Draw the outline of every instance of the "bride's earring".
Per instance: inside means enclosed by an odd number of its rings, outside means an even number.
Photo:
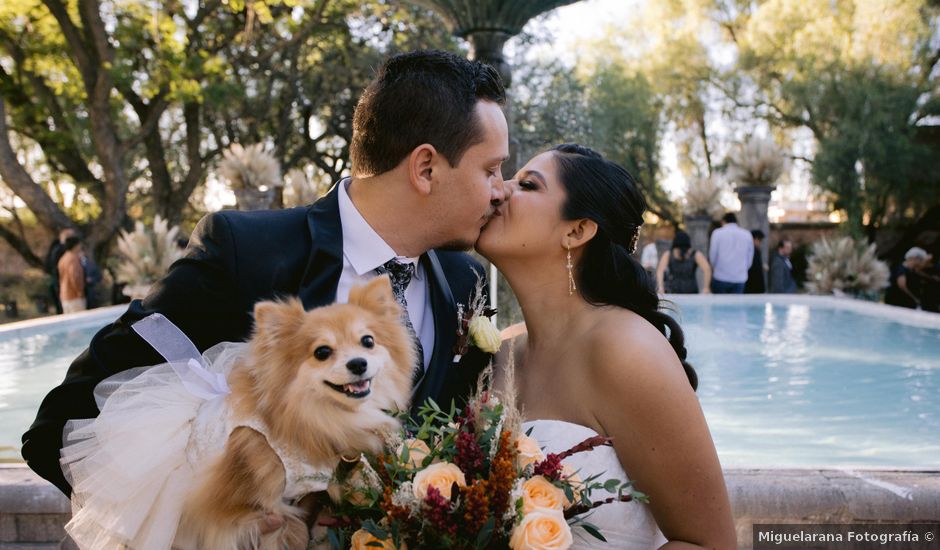
[[[567,254],[567,258],[566,265],[568,277],[568,288],[569,296],[572,296],[575,290],[577,289],[573,275],[573,267],[571,256],[570,246],[566,244]]]

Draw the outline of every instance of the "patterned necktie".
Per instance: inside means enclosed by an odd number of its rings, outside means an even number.
[[[395,299],[403,309],[403,321],[415,344],[416,354],[416,362],[413,380],[415,387],[420,380],[424,370],[423,347],[415,331],[408,313],[408,308],[405,291],[415,272],[415,265],[411,263],[403,263],[392,259],[374,270],[380,275],[388,274]]]

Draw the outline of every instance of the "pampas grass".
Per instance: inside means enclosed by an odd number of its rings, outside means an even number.
[[[218,165],[218,171],[220,176],[227,180],[236,196],[237,208],[245,210],[251,210],[270,207],[274,197],[275,188],[283,186],[280,165],[273,155],[266,151],[261,143],[245,147],[239,144],[235,144],[223,152],[223,158]]]
[[[166,274],[171,264],[182,256],[184,252],[177,246],[178,226],[169,227],[169,223],[158,215],[155,217],[152,230],[146,228],[142,222],[137,221],[133,232],[121,231],[117,241],[119,261],[115,274],[117,280],[126,283],[123,293],[133,298],[141,298],[146,295],[152,285]]]
[[[888,286],[890,273],[887,264],[877,259],[874,244],[867,246],[849,237],[844,237],[833,240],[824,238],[813,244],[807,270],[808,278],[806,286],[810,292],[818,294],[847,294],[868,299],[876,299],[879,292]]]
[[[720,201],[721,191],[720,187],[713,178],[705,176],[699,176],[687,182],[685,195],[683,200],[685,215],[704,215],[716,220],[723,213],[724,209]]]
[[[786,167],[786,158],[783,150],[772,140],[753,136],[744,143],[737,146],[733,149],[727,160],[727,176],[730,181],[735,183],[739,186],[772,186],[782,174]]]

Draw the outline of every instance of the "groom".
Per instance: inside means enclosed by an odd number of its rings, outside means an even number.
[[[71,489],[58,463],[64,424],[69,419],[96,417],[98,411],[92,391],[99,381],[121,370],[164,362],[131,328],[133,322],[159,311],[177,325],[202,351],[221,341],[247,340],[252,326],[251,312],[255,301],[296,294],[307,309],[347,299],[350,286],[403,263],[407,275],[402,283],[408,316],[424,355],[416,368],[414,404],[431,397],[442,404],[465,394],[486,359],[480,354],[468,354],[456,365],[453,351],[457,328],[457,304],[468,304],[482,266],[460,250],[469,249],[504,195],[500,164],[508,157],[508,129],[501,107],[506,98],[498,73],[489,66],[440,51],[418,51],[389,58],[366,89],[355,109],[350,155],[353,177],[340,180],[326,196],[307,208],[248,212],[224,211],[208,215],[197,224],[184,258],[175,263],[144,300],[134,300],[120,319],[96,333],[88,348],[72,363],[63,382],[46,396],[30,429],[24,434],[22,453],[30,467],[69,496]]]

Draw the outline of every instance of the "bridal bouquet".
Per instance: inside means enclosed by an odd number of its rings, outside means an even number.
[[[544,454],[535,440],[521,430],[521,419],[512,399],[483,390],[462,410],[445,411],[430,400],[420,410],[417,418],[406,422],[402,431],[390,438],[382,455],[361,457],[358,462],[344,463],[337,470],[330,494],[334,501],[330,519],[319,523],[326,526],[326,540],[333,550],[433,548],[458,550],[492,548],[561,550],[572,545],[572,527],[579,526],[595,537],[605,540],[597,528],[576,516],[603,504],[615,501],[646,500],[645,496],[631,489],[631,484],[612,479],[600,482],[597,475],[583,479],[563,461],[573,454],[611,443],[609,439],[597,435],[560,454]],[[591,501],[591,491],[602,488],[617,495],[600,501]]]

